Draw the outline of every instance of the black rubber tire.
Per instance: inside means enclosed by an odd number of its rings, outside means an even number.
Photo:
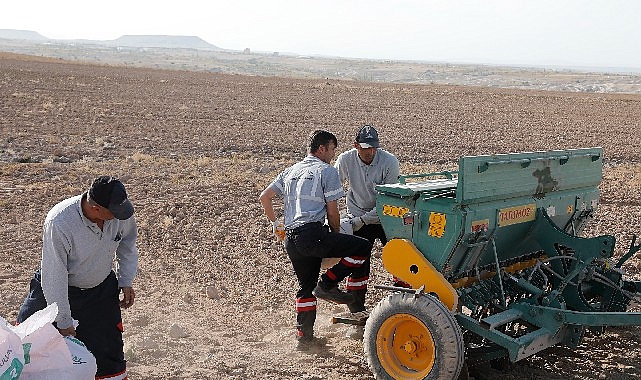
[[[447,307],[434,297],[429,295],[422,295],[418,297],[411,293],[400,292],[392,294],[380,301],[370,314],[366,324],[363,343],[366,358],[370,369],[376,379],[427,379],[456,380],[464,367],[465,355],[464,342],[461,329],[454,316]],[[396,318],[389,321],[400,318],[401,322],[405,319],[414,321],[418,320],[431,336],[434,351],[432,364],[428,374],[420,374],[430,367],[426,366],[422,371],[414,371],[406,367],[401,367],[403,359],[394,354],[394,349],[387,349],[393,340],[393,336],[385,337],[385,342],[379,333],[384,335],[390,325],[394,326],[393,322],[385,322],[390,318]],[[386,365],[393,368],[396,373],[388,373],[378,354],[378,347],[386,350],[385,355],[391,355],[392,364],[388,363]]]

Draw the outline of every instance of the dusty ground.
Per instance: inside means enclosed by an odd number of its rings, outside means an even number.
[[[305,137],[311,129],[326,128],[339,136],[339,152],[348,149],[353,133],[364,123],[373,123],[380,130],[383,146],[400,157],[402,173],[454,168],[460,155],[602,146],[606,154],[601,209],[586,235],[613,233],[617,239],[616,255],[626,252],[632,234],[641,232],[641,95],[582,94],[427,85],[388,85],[346,81],[289,79],[69,64],[58,60],[30,59],[0,53],[0,270],[1,316],[13,321],[40,256],[41,224],[48,210],[60,200],[83,191],[97,174],[112,174],[123,178],[135,205],[139,226],[140,272],[135,284],[138,302],[123,314],[130,379],[240,379],[263,378],[292,379],[371,379],[359,342],[343,339],[345,327],[328,324],[331,315],[344,309],[320,302],[317,334],[328,338],[327,350],[303,354],[292,351],[294,277],[283,250],[272,241],[268,224],[257,201],[258,194],[280,170],[303,157]],[[518,363],[505,373],[483,368],[480,374],[487,378],[530,379],[641,379],[641,359],[637,347],[641,342],[641,328],[618,328],[598,337],[589,335],[577,351],[555,348]],[[375,256],[372,283],[385,283],[389,279]],[[632,277],[640,277],[641,262],[635,258],[625,268]],[[367,298],[371,307],[385,294],[374,290]],[[187,336],[177,337],[181,329]]]

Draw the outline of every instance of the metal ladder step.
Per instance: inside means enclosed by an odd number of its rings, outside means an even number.
[[[547,348],[559,343],[562,340],[563,334],[556,334],[545,328],[540,328],[516,339],[519,347],[518,353],[515,360],[518,360],[528,357]]]
[[[503,325],[518,319],[522,317],[522,313],[520,311],[513,309],[508,309],[504,311],[487,317],[480,320],[480,326],[487,329],[494,329],[499,326]]]

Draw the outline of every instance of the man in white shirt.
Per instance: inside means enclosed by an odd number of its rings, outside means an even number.
[[[338,203],[344,192],[337,171],[330,163],[334,156],[338,141],[332,133],[322,130],[316,130],[309,136],[308,155],[301,161],[281,172],[270,185],[265,188],[259,198],[267,217],[272,224],[275,234],[277,220],[274,204],[274,197],[282,197],[284,202],[285,249],[291,261],[299,283],[299,288],[296,294],[296,324],[297,350],[307,350],[318,341],[314,336],[314,327],[317,309],[317,298],[323,299],[339,304],[351,304],[355,301],[352,295],[339,290],[338,284],[347,277],[348,283],[354,279],[369,278],[369,256],[371,252],[371,244],[366,239],[339,233],[340,225]],[[338,262],[319,277],[322,258],[342,258]],[[330,228],[323,224],[326,219]],[[366,281],[363,298],[366,290]]]
[[[123,348],[121,308],[128,308],[134,303],[135,293],[132,285],[138,270],[138,251],[136,246],[137,230],[133,206],[129,200],[124,185],[118,179],[110,176],[100,176],[94,180],[86,192],[62,201],[50,210],[44,222],[42,256],[41,264],[31,281],[29,292],[18,314],[17,321],[22,322],[35,312],[55,302],[60,309],[54,323],[62,336],[74,336],[85,344],[95,357],[97,364],[96,378],[114,380],[127,379]],[[74,326],[74,319],[78,321],[78,326]],[[120,292],[124,298],[119,299]]]

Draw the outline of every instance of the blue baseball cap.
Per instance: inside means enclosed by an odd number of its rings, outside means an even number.
[[[108,176],[100,176],[94,180],[88,192],[89,198],[101,206],[108,209],[117,219],[124,220],[128,219],[133,215],[134,211],[133,205],[129,200],[124,186],[121,181],[114,177]]]
[[[359,144],[363,148],[373,148],[371,147],[377,148],[380,146],[379,141],[378,134],[376,130],[373,126],[369,125],[364,125],[358,132],[356,136],[355,142]]]

